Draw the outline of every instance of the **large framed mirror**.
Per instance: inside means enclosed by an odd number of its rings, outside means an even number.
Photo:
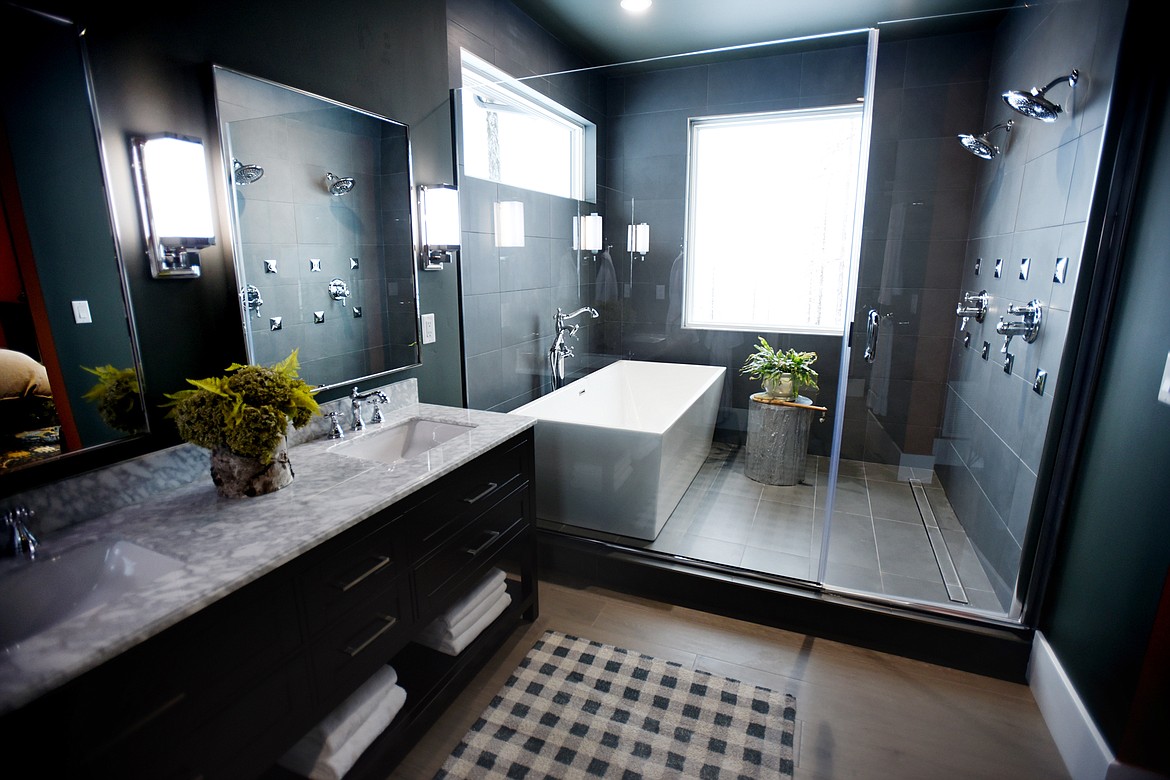
[[[148,433],[139,387],[140,365],[127,286],[106,185],[105,167],[81,28],[71,22],[6,4],[0,11],[0,225],[0,477],[6,486],[13,484],[7,474],[126,441]]]
[[[213,72],[227,199],[231,209],[231,248],[239,285],[240,311],[250,363],[269,365],[297,350],[303,379],[317,387],[329,390],[419,365],[418,304],[408,126],[357,108],[217,65]]]

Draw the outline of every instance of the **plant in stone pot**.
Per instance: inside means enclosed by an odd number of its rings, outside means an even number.
[[[255,496],[275,491],[291,483],[293,475],[287,452],[286,436],[290,424],[297,429],[303,428],[320,409],[310,386],[297,376],[299,365],[295,349],[288,358],[272,366],[232,364],[223,376],[187,381],[194,387],[167,395],[168,417],[174,420],[183,440],[211,451],[211,475],[218,492],[225,497]]]
[[[774,398],[795,399],[802,388],[817,389],[818,374],[812,367],[817,359],[817,352],[800,352],[793,349],[786,350],[773,348],[765,338],[761,336],[755,350],[745,361],[740,373],[761,381],[767,395]]]

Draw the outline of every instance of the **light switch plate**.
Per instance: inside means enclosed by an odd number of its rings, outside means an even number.
[[[76,324],[89,324],[93,322],[89,305],[87,300],[73,300],[72,307],[74,318]]]
[[[1170,353],[1168,353],[1163,375],[1158,395],[1158,400],[1163,403],[1170,405]]]
[[[422,331],[422,340],[423,344],[430,344],[436,342],[435,321],[435,315],[431,313],[421,315]]]

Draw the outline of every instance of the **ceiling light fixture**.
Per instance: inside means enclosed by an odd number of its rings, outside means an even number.
[[[652,4],[652,0],[621,0],[620,4],[623,9],[632,13],[640,13],[646,11]]]

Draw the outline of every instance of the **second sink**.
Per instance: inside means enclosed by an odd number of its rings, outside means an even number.
[[[353,441],[335,445],[334,450],[339,454],[382,462],[391,464],[414,457],[470,431],[476,426],[468,424],[451,423],[419,418],[413,418],[383,430],[371,432]]]

